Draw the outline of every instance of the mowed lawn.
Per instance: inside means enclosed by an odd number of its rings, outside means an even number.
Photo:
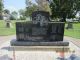
[[[5,23],[6,25],[5,21],[1,20],[0,21],[0,36],[4,36],[17,34],[16,33],[15,23],[16,21],[15,20],[11,21],[12,27],[10,28],[6,28]],[[67,36],[80,39],[80,23],[74,23],[73,25],[73,29],[67,29],[69,30],[65,29],[64,35]]]
[[[11,28],[6,28],[6,22],[2,20],[0,20],[0,36],[1,36],[14,35],[16,33],[15,28],[15,21],[11,21]]]
[[[80,23],[73,23],[73,29],[67,29],[69,30],[65,29],[65,31],[64,35],[67,36],[80,39]]]
[[[3,36],[14,35],[16,34],[16,30],[15,23],[18,22],[22,22],[29,21],[29,17],[27,20],[11,20],[11,28],[6,28],[6,22],[4,20],[0,20],[0,36]]]

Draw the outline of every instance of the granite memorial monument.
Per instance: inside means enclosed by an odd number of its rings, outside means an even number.
[[[12,40],[11,43],[12,46],[67,46],[70,44],[67,42],[63,42],[64,30],[65,23],[63,22],[54,22],[50,21],[50,17],[49,12],[41,11],[36,11],[32,13],[32,21],[26,22],[16,22],[16,40]]]

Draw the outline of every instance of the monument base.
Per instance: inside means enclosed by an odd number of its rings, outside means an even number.
[[[56,42],[32,42],[22,41],[18,41],[14,39],[15,40],[13,40],[9,43],[11,43],[11,46],[69,46],[69,42],[58,41]]]

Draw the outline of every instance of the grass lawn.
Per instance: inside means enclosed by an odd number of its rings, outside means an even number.
[[[6,28],[5,23],[6,25],[5,21],[1,20],[0,21],[0,36],[13,35],[16,33],[15,28],[15,21],[11,21],[12,27],[10,28]]]
[[[64,35],[66,36],[70,36],[71,37],[80,39],[80,23],[74,23],[73,25],[73,29],[70,29],[66,30],[65,28],[65,32]]]
[[[11,23],[12,27],[10,28],[6,28],[6,24],[4,20],[0,20],[0,36],[5,36],[12,35],[16,34],[16,30],[15,25],[16,20],[11,20]],[[18,23],[20,21],[24,22],[25,21],[29,21],[29,19],[25,20],[18,20]]]

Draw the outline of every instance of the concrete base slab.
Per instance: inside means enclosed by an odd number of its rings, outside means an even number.
[[[61,47],[57,46],[11,46],[12,49],[16,51],[52,51],[61,52],[59,51],[68,52],[70,50],[68,46],[59,46]]]
[[[69,46],[69,42],[65,42],[61,41],[57,42],[33,42],[21,41],[13,40],[9,43],[11,43],[11,46]]]
[[[19,51],[19,50],[22,51],[27,51],[25,50],[30,51],[69,51],[69,42],[65,42],[61,41],[57,42],[32,42],[22,41],[18,41],[14,39],[15,40],[13,40],[9,43],[11,43],[11,46],[14,50]]]

